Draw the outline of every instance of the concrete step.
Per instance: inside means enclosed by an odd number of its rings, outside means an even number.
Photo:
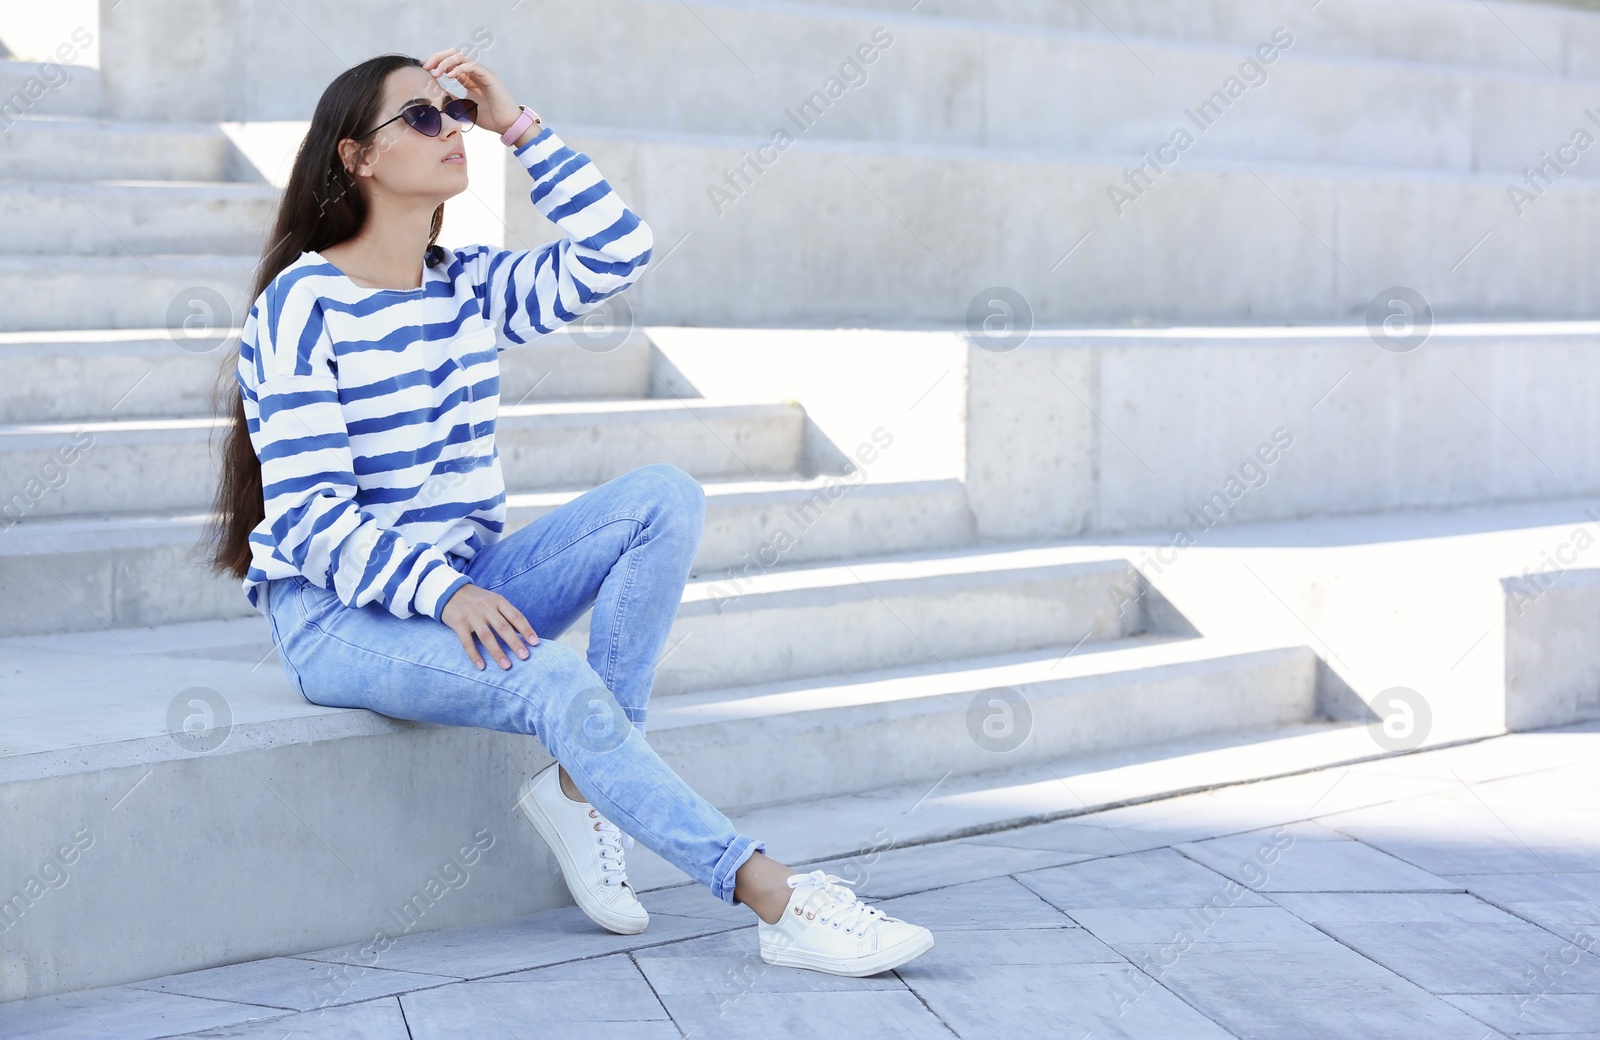
[[[141,257],[148,254],[193,253],[260,253],[277,207],[280,190],[267,185],[193,181],[84,181],[69,183],[52,179],[0,180],[0,221],[7,229],[0,250],[23,256],[43,253]]]
[[[1305,720],[1314,713],[1316,657],[1306,646],[1227,650],[1210,639],[1145,636],[1089,644],[1074,651],[1073,643],[970,658],[954,647],[939,661],[796,682],[673,697],[653,709],[647,728],[651,743],[700,792],[719,805],[736,809],[857,792],[881,786],[1048,760],[1100,753],[1136,744]]]
[[[30,519],[5,529],[0,540],[0,635],[24,635],[255,616],[237,582],[210,573],[199,565],[204,513],[72,519]],[[870,483],[838,491],[839,477],[755,481],[706,480],[707,518],[694,573],[709,575],[767,556],[782,537],[785,565],[842,559],[858,554],[947,548],[971,542],[974,526],[961,481],[940,480]],[[511,532],[580,495],[584,489],[508,494],[507,531]],[[587,632],[586,624],[574,626],[574,632]]]
[[[28,255],[0,254],[0,332],[48,330],[182,328],[197,315],[203,316],[207,330],[240,327],[248,311],[247,293],[259,254],[148,254],[141,256],[96,256],[53,252]]]
[[[1102,34],[1021,34],[995,27],[979,36],[934,21],[916,34],[927,49],[972,48],[971,60],[894,69],[913,101],[892,108],[844,101],[824,112],[807,113],[804,137],[876,145],[1018,149],[1047,154],[1106,156],[1131,166],[1165,146],[1169,157],[1256,160],[1341,166],[1519,174],[1572,140],[1578,125],[1600,134],[1600,126],[1584,115],[1600,85],[1600,78],[1556,79],[1544,73],[1341,58],[1299,52],[1293,42],[1230,98],[1225,80],[1238,73],[1239,49],[1160,40],[1141,42],[1141,59],[1162,72],[1151,78],[1116,38]],[[697,135],[771,137],[770,109],[728,110],[708,106],[700,116],[678,106],[647,123],[651,132],[671,128]],[[1563,166],[1586,166],[1591,156],[1568,146]],[[970,81],[972,64],[983,66],[983,93],[974,98]],[[1114,94],[1085,88],[1085,83],[1117,81]],[[595,119],[618,124],[615,110],[594,112]],[[1180,129],[1194,143],[1171,147]],[[900,60],[891,48],[882,59],[886,64]],[[72,161],[66,149],[54,167]]]
[[[1242,5],[1228,0],[1113,2],[1109,8],[1054,0],[1007,4],[952,0],[940,5],[858,0],[847,4],[725,0],[702,20],[665,12],[656,2],[624,2],[617,12],[614,55],[550,55],[541,62],[551,110],[560,110],[568,124],[614,125],[636,135],[680,133],[724,138],[745,154],[699,178],[697,197],[743,163],[770,167],[789,142],[778,138],[893,142],[908,147],[1092,149],[1127,160],[1168,140],[1184,114],[1220,88],[1282,26],[1292,39],[1282,58],[1264,67],[1267,83],[1237,85],[1243,96],[1198,147],[1215,157],[1436,169],[1518,171],[1572,136],[1594,91],[1578,82],[1600,80],[1600,16],[1532,3],[1514,3],[1505,11],[1468,0],[1409,0],[1395,7],[1372,0],[1328,6],[1287,0]],[[251,103],[236,119],[300,118],[316,100],[313,77],[285,88],[270,61],[229,87]],[[583,14],[547,4],[540,12],[546,32],[583,31]],[[701,71],[661,90],[662,65],[666,54]],[[358,4],[339,16],[360,33],[365,10]],[[585,88],[596,75],[615,87],[607,93]]]
[[[0,387],[0,422],[43,423],[114,416],[123,419],[216,415],[211,394],[218,374],[236,370],[239,328],[200,329],[191,338],[180,323],[171,328],[112,330],[78,329],[0,333],[0,367],[7,375]],[[502,401],[510,402],[639,398],[646,395],[650,384],[651,340],[637,327],[615,346],[601,352],[585,347],[586,340],[565,327],[539,340],[506,348],[499,355]],[[229,409],[238,393],[235,381],[226,380],[223,387],[230,388]]]
[[[10,127],[12,121],[28,115],[67,115],[84,116],[99,115],[105,108],[105,90],[99,69],[85,66],[10,60],[0,60],[0,128]]]
[[[1582,4],[1527,2],[1487,5],[1465,0],[1345,0],[1337,5],[1308,4],[1295,0],[1253,0],[1247,5],[1231,0],[1106,0],[1090,5],[1049,0],[921,0],[911,12],[897,0],[795,0],[796,4],[828,10],[850,9],[892,19],[890,25],[918,17],[965,23],[1002,24],[1019,29],[1065,29],[1127,38],[1130,50],[1143,55],[1142,46],[1154,40],[1208,42],[1249,50],[1277,25],[1293,26],[1308,52],[1473,66],[1559,76],[1600,74],[1600,16]]]
[[[805,412],[792,402],[642,400],[545,402],[501,406],[494,437],[506,486],[524,491],[599,484],[637,465],[669,460],[697,477],[785,475],[795,471],[800,459]],[[15,489],[10,500],[17,519],[209,509],[219,477],[217,459],[228,421],[201,417],[0,424],[0,487]],[[69,470],[72,478],[52,487],[53,473]]]
[[[1587,762],[1600,723],[1579,723],[1556,729],[1429,742],[1416,753],[1384,751],[1367,725],[1314,721],[1275,727],[1242,729],[1032,763],[1007,763],[977,774],[933,774],[927,779],[851,795],[736,810],[729,815],[744,833],[763,836],[776,855],[806,869],[822,868],[853,881],[863,898],[884,898],[891,874],[903,880],[931,850],[922,846],[956,838],[1015,856],[1037,848],[1072,849],[1083,855],[1129,853],[1222,833],[1238,833],[1435,792],[1461,792],[1462,786],[1562,763]],[[641,893],[689,883],[684,874],[637,844],[626,858],[630,880]],[[1088,820],[1075,828],[1075,820],[1110,809],[1126,811]],[[667,901],[664,894],[644,901],[652,909]]]
[[[17,118],[0,138],[0,178],[70,182],[121,180],[230,181],[232,144],[216,124],[147,122],[72,115],[28,115]]]
[[[1600,132],[1582,113],[1594,104],[1600,62],[1553,75],[1481,4],[1468,14],[1516,63],[1509,69],[1478,61],[1472,47],[1450,64],[1425,51],[1378,56],[1361,47],[1319,53],[1324,22],[1348,19],[1294,0],[1276,5],[1280,19],[1230,5],[1226,23],[1167,9],[1149,25],[1166,33],[1111,31],[1080,3],[1050,3],[1071,25],[1019,25],[990,13],[990,5],[968,3],[962,17],[931,17],[922,6],[883,0],[902,14],[821,4],[718,3],[705,23],[648,12],[618,24],[618,53],[707,54],[700,75],[662,91],[655,62],[618,60],[602,72],[616,92],[602,96],[579,86],[596,73],[589,55],[554,56],[543,66],[568,125],[617,125],[636,137],[678,132],[735,141],[744,154],[702,178],[697,189],[765,178],[792,139],[923,148],[1017,149],[1047,154],[1090,154],[1115,158],[1119,171],[1187,129],[1194,141],[1182,157],[1432,170],[1518,172],[1570,141],[1577,126]],[[1431,41],[1449,37],[1464,4],[1449,0],[1457,15],[1418,34]],[[1559,65],[1574,34],[1561,30],[1546,59]],[[1371,24],[1392,24],[1383,15],[1373,22],[1348,22],[1366,41],[1376,37]],[[1220,91],[1215,111],[1192,122],[1189,116]],[[1600,58],[1600,19],[1583,18]],[[1132,4],[1123,4],[1129,23],[1149,19]],[[1263,45],[1268,60],[1241,71]],[[731,61],[719,38],[745,61]]]
[[[1509,176],[1215,159],[1196,145],[1164,171],[1129,180],[1127,155],[1071,156],[1033,150],[902,147],[801,139],[724,204],[738,222],[682,217],[651,222],[660,238],[675,241],[694,230],[675,255],[682,255],[631,290],[633,307],[653,325],[833,327],[847,314],[852,323],[904,328],[909,314],[926,327],[969,328],[969,305],[998,314],[982,291],[995,282],[967,272],[1004,271],[1015,315],[1034,329],[1101,324],[1262,324],[1363,323],[1379,292],[1398,285],[1419,293],[1433,314],[1459,321],[1600,317],[1600,264],[1581,233],[1600,208],[1600,180],[1578,163],[1537,197],[1514,204],[1507,191]],[[644,141],[570,133],[603,169],[624,167],[670,149],[648,179],[630,187],[630,203],[642,214],[674,212],[672,201],[700,191],[740,163],[749,146],[723,141]],[[840,218],[808,226],[807,251],[751,249],[750,240],[782,240],[793,221],[782,199],[801,184],[808,200]],[[845,253],[883,277],[863,281],[842,268],[811,263],[807,255]],[[750,289],[737,295],[706,290],[734,280]],[[1172,228],[1183,228],[1184,251],[1171,250]],[[974,199],[1006,200],[1005,205],[967,205]]]
[[[1576,78],[1554,78],[1543,68],[1512,70],[1320,54],[1301,45],[1318,37],[1303,17],[1262,23],[1258,34],[1239,44],[1149,37],[1131,43],[1108,32],[1019,31],[1003,24],[913,16],[896,28],[898,41],[877,60],[876,76],[892,76],[907,105],[853,104],[850,97],[805,111],[803,131],[791,120],[786,129],[816,137],[914,146],[1021,149],[1048,154],[1107,156],[1131,167],[1165,149],[1164,167],[1198,157],[1338,166],[1516,174],[1572,142],[1577,126],[1600,136],[1600,124],[1584,116],[1600,88],[1600,68]],[[722,123],[678,126],[703,132],[772,133],[770,113],[751,113],[753,126],[730,126],[727,112],[714,109]],[[918,62],[903,56],[931,51],[947,55],[941,62]],[[1588,158],[1587,149],[1567,148],[1563,167]],[[1268,61],[1251,58],[1256,47],[1265,45]]]
[[[469,728],[418,725],[359,710],[319,708],[298,698],[274,663],[260,618],[102,633],[98,640],[118,650],[86,653],[78,635],[6,640],[0,645],[12,677],[0,690],[0,708],[11,721],[0,738],[0,812],[8,839],[0,848],[3,876],[27,878],[50,852],[87,828],[93,842],[71,869],[86,882],[49,894],[50,909],[23,904],[10,934],[2,997],[18,997],[345,943],[365,938],[461,845],[491,835],[515,870],[503,876],[479,875],[423,927],[509,917],[569,902],[547,850],[515,814],[516,783],[549,761],[534,738]],[[1304,719],[1313,671],[1310,652],[1282,647],[1236,647],[1184,654],[1163,643],[1070,659],[1058,681],[1040,664],[949,661],[975,688],[1023,675],[982,669],[1035,669],[1029,688],[1039,699],[1028,738],[1036,745],[1132,749],[1148,737],[1228,722],[1267,726]],[[786,803],[789,790],[825,790],[841,796],[879,778],[921,782],[1010,758],[962,750],[949,762],[939,756],[970,742],[968,694],[935,675],[924,698],[842,692],[835,708],[730,705],[728,718],[665,727],[658,738],[669,765],[714,786],[737,773],[758,743],[787,734],[806,750],[778,769],[770,758],[748,773],[740,802]],[[186,864],[185,914],[175,916],[147,892],[170,871],[174,854]],[[168,833],[174,813],[220,824],[186,829],[171,842],[147,840],[151,833]],[[136,958],[116,937],[145,935]],[[817,758],[830,731],[834,746]]]
[[[1072,648],[1144,633],[1193,634],[1126,559],[1062,560],[1047,550],[963,546],[957,549],[851,558],[845,562],[781,568],[729,578],[709,577],[689,583],[656,673],[654,691],[660,696],[769,682],[801,680],[873,667],[939,665],[949,659],[1061,646]],[[560,638],[578,648],[587,649],[588,613]]]

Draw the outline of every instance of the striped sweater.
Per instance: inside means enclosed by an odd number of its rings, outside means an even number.
[[[467,582],[463,562],[504,535],[506,495],[495,435],[499,396],[499,352],[552,331],[593,309],[637,280],[652,254],[652,231],[621,200],[585,154],[568,147],[548,125],[513,153],[532,177],[531,200],[566,236],[528,251],[476,246],[444,251],[436,267],[424,264],[420,289],[360,288],[317,252],[308,250],[275,277],[254,302],[240,333],[238,378],[249,435],[261,464],[265,517],[250,534],[251,561],[242,586],[251,605],[264,612],[258,588],[268,580],[301,574],[351,608],[376,603],[397,617],[438,616],[451,595]]]

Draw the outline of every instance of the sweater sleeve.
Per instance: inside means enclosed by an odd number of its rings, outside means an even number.
[[[607,299],[624,291],[638,279],[652,255],[653,235],[647,224],[626,206],[585,153],[573,150],[548,126],[513,153],[533,179],[530,199],[566,236],[530,250],[508,250],[479,245],[457,250],[484,305],[484,316],[501,331],[503,342],[515,345],[551,331],[602,305]]]
[[[353,500],[357,486],[350,443],[338,397],[333,348],[316,297],[274,284],[251,312],[241,333],[253,343],[257,421],[249,436],[260,460],[265,514],[279,554],[315,584],[332,590],[344,605],[355,608],[376,602],[401,619],[421,613],[436,618],[452,594],[471,579],[450,566],[444,552],[432,544],[408,542]]]

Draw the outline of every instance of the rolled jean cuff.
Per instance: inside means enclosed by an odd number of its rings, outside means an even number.
[[[741,833],[736,836],[713,869],[711,890],[713,895],[730,905],[734,905],[735,877],[737,871],[756,851],[765,851],[766,843]]]

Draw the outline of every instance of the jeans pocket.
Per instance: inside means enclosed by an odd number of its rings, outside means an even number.
[[[303,622],[316,628],[329,614],[333,608],[343,606],[336,593],[316,584],[303,576],[297,575],[292,578],[294,585],[292,593],[299,614]]]

